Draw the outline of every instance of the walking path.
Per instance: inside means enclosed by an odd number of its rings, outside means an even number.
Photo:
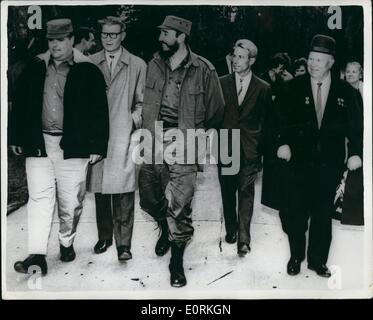
[[[176,289],[170,287],[168,266],[170,253],[163,257],[157,257],[153,251],[158,235],[155,223],[138,207],[138,193],[136,197],[135,221],[132,245],[133,259],[123,265],[118,262],[114,245],[105,253],[99,255],[93,254],[93,247],[97,240],[97,235],[93,194],[87,194],[74,246],[77,256],[74,262],[64,263],[59,261],[58,220],[54,218],[50,239],[47,261],[49,269],[48,275],[40,279],[17,273],[13,270],[13,265],[16,260],[23,260],[27,255],[27,223],[26,206],[22,207],[7,217],[6,252],[6,288],[12,297],[56,298],[60,297],[133,298],[233,298],[268,297],[271,293],[273,298],[290,297],[299,298],[307,296],[311,290],[318,290],[317,297],[331,297],[345,290],[353,291],[361,289],[364,284],[364,227],[343,226],[339,222],[333,221],[333,239],[328,264],[337,271],[331,279],[322,278],[307,269],[307,264],[303,261],[301,274],[292,278],[286,272],[286,265],[289,258],[287,237],[282,230],[277,211],[264,207],[260,203],[261,178],[257,179],[254,213],[251,230],[252,234],[251,252],[244,258],[238,257],[235,245],[229,245],[224,240],[225,230],[221,223],[222,208],[219,184],[215,167],[209,167],[207,171],[198,174],[198,185],[193,204],[193,215],[195,231],[193,240],[186,249],[184,265],[188,282],[186,287]]]

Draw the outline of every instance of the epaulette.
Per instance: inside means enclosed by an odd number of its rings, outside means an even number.
[[[198,59],[199,59],[205,63],[209,69],[209,70],[213,71],[211,70],[215,70],[215,68],[213,64],[208,60],[205,58],[201,56],[197,55]]]

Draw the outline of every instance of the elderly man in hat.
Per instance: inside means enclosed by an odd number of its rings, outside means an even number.
[[[184,133],[189,129],[202,129],[218,127],[223,115],[224,100],[215,68],[209,61],[191,51],[188,44],[192,23],[188,20],[173,16],[167,16],[160,28],[159,41],[161,45],[161,49],[148,64],[144,102],[143,116],[144,122],[143,127],[151,132],[155,142],[155,121],[161,121],[164,132],[163,146],[166,148],[172,141],[171,134],[179,129]],[[154,250],[158,256],[165,255],[171,245],[171,258],[169,268],[171,275],[171,285],[175,287],[181,287],[186,284],[186,280],[183,267],[183,257],[185,246],[190,240],[193,234],[191,203],[194,195],[197,172],[197,162],[187,163],[179,159],[172,163],[165,161],[158,163],[144,163],[140,169],[139,178],[140,204],[141,208],[153,217],[160,226],[161,234]],[[188,154],[188,144],[184,144],[183,149]],[[157,146],[152,151],[156,153]],[[165,196],[166,187],[168,191]]]
[[[121,45],[126,36],[125,25],[121,19],[117,17],[109,16],[99,21],[101,28],[101,41],[104,49],[89,58],[98,66],[104,75],[106,82],[109,108],[110,126],[110,134],[107,157],[92,167],[88,190],[95,193],[96,213],[98,232],[98,241],[94,248],[95,254],[103,253],[112,243],[112,239],[114,234],[119,261],[125,261],[131,259],[132,255],[130,250],[134,219],[135,181],[135,164],[131,157],[135,142],[131,138],[134,131],[141,127],[142,121],[141,115],[146,73],[146,65],[143,60],[129,52]]]
[[[16,88],[17,92],[10,117],[9,142],[14,153],[18,155],[23,154],[26,158],[26,168],[29,196],[27,207],[28,215],[28,250],[30,255],[23,261],[16,262],[14,267],[17,272],[27,273],[30,266],[38,266],[43,274],[47,273],[46,255],[54,208],[58,209],[59,225],[60,261],[68,262],[76,259],[73,244],[86,190],[86,178],[88,165],[96,162],[106,155],[109,132],[108,127],[108,110],[104,77],[98,68],[86,57],[73,47],[74,39],[71,19],[56,19],[47,22],[48,51],[37,56],[26,68],[21,76]]]
[[[221,128],[228,129],[230,134],[233,129],[240,129],[240,171],[234,175],[223,175],[220,167],[219,174],[223,204],[226,233],[225,239],[229,243],[237,243],[238,255],[245,256],[250,250],[250,227],[254,206],[254,189],[256,177],[262,166],[261,159],[260,142],[261,142],[265,116],[272,103],[270,85],[254,75],[251,69],[256,60],[258,51],[256,46],[251,40],[241,39],[235,43],[232,56],[232,66],[234,73],[220,78],[225,101],[225,110],[223,122]],[[228,138],[228,152],[232,153],[232,139]],[[238,193],[238,215],[236,207],[236,193]]]
[[[326,265],[332,236],[331,216],[336,187],[342,176],[347,159],[347,166],[349,170],[355,170],[362,166],[362,129],[359,124],[356,94],[347,83],[332,75],[330,71],[334,63],[335,47],[335,40],[329,36],[317,35],[312,39],[307,65],[309,75],[300,76],[290,81],[281,93],[278,101],[283,112],[277,156],[287,162],[290,174],[290,186],[287,199],[281,204],[280,215],[283,229],[288,235],[291,256],[287,266],[288,275],[295,275],[299,273],[301,268],[301,263],[305,258],[306,238],[309,217],[310,220],[307,255],[308,268],[323,277],[330,277],[331,273]],[[345,139],[348,139],[348,154],[346,157]]]

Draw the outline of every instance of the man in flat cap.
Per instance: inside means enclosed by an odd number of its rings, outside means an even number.
[[[13,152],[18,155],[23,154],[26,158],[26,168],[29,196],[27,207],[28,215],[28,250],[30,255],[23,261],[16,262],[14,267],[17,272],[27,273],[30,266],[37,265],[43,274],[47,273],[46,255],[54,208],[58,207],[60,254],[61,261],[68,262],[76,259],[73,244],[86,190],[86,178],[88,165],[96,162],[106,155],[109,132],[108,127],[108,110],[104,78],[98,68],[86,57],[73,47],[74,39],[71,19],[56,19],[47,22],[48,51],[37,56],[26,68],[20,78],[16,88],[17,92],[10,118],[9,143]]]
[[[109,16],[99,21],[101,28],[101,39],[103,50],[91,56],[91,60],[98,66],[104,75],[106,83],[109,108],[110,130],[107,157],[93,166],[90,177],[88,190],[95,193],[96,213],[98,233],[98,241],[94,248],[95,254],[103,253],[112,244],[113,232],[115,239],[119,262],[131,259],[132,255],[130,251],[134,219],[135,181],[136,183],[135,164],[131,157],[135,142],[131,137],[135,130],[140,128],[142,124],[142,109],[146,72],[146,65],[143,60],[129,52],[121,45],[126,36],[125,25],[119,17]]]
[[[260,146],[266,114],[270,108],[272,101],[271,92],[269,84],[254,75],[251,69],[256,60],[258,51],[256,46],[251,40],[241,39],[235,43],[232,56],[232,66],[234,73],[221,77],[220,81],[225,99],[225,108],[224,117],[221,128],[228,130],[230,136],[233,129],[240,129],[240,168],[238,173],[233,175],[226,175],[222,173],[223,164],[219,163],[219,178],[221,187],[226,233],[225,241],[232,244],[237,242],[237,248],[239,256],[245,256],[250,250],[250,228],[254,205],[254,190],[256,177],[262,166]],[[228,137],[228,154],[232,153],[232,138]],[[236,207],[236,193],[238,193],[238,214]]]
[[[192,52],[188,44],[192,23],[188,20],[173,16],[167,16],[160,28],[159,41],[161,45],[161,49],[148,64],[144,101],[143,118],[143,127],[151,132],[155,142],[155,132],[156,120],[163,124],[164,138],[161,142],[165,148],[173,142],[172,136],[179,128],[186,138],[186,129],[202,129],[218,127],[222,118],[224,102],[220,85],[214,66],[204,58]],[[179,158],[174,164],[167,161],[159,163],[144,163],[140,169],[139,178],[140,204],[141,208],[153,217],[160,226],[161,234],[154,250],[159,257],[165,255],[171,245],[171,258],[169,268],[171,275],[171,286],[180,287],[187,285],[183,267],[183,255],[186,244],[190,241],[193,234],[191,203],[194,195],[197,172],[197,161],[188,164]],[[180,147],[188,154],[188,143]],[[166,199],[165,193],[166,187],[168,191]]]
[[[309,75],[300,76],[290,81],[279,96],[279,110],[283,111],[277,155],[286,162],[290,172],[288,196],[282,204],[280,210],[280,216],[284,232],[288,235],[291,256],[287,266],[288,275],[295,275],[299,273],[301,268],[301,263],[305,258],[306,238],[309,217],[310,220],[307,255],[308,268],[323,277],[330,277],[331,273],[326,265],[332,236],[331,216],[336,187],[341,179],[347,159],[347,168],[352,171],[362,166],[362,129],[359,123],[356,94],[347,83],[331,75],[331,69],[334,63],[335,47],[335,40],[329,36],[321,35],[315,35],[312,41],[307,63]],[[345,139],[348,139],[348,153],[346,156]]]

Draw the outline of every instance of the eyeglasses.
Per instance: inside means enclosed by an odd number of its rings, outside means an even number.
[[[108,36],[112,39],[117,39],[118,35],[122,33],[123,31],[116,33],[111,33],[101,32],[101,36],[103,39],[107,39],[108,37]]]

